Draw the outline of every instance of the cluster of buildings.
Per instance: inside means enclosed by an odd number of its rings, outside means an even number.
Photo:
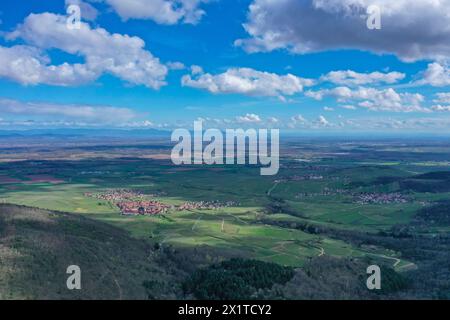
[[[237,205],[234,201],[229,201],[224,203],[219,201],[201,201],[197,202],[186,202],[175,209],[179,211],[188,210],[213,210],[222,208],[227,207],[235,206]]]
[[[154,215],[166,213],[169,210],[170,206],[157,201],[126,201],[122,202],[118,202],[116,205],[120,210],[122,215]]]
[[[149,197],[153,197],[155,195],[145,194],[139,191],[126,189],[113,189],[102,193],[84,193],[85,196],[114,203],[119,208],[122,215],[132,216],[141,215],[154,215],[167,213],[170,210],[184,211],[185,210],[212,210],[227,207],[236,206],[237,204],[232,201],[225,202],[215,201],[186,202],[178,206],[168,205],[158,201],[148,200]]]
[[[157,201],[145,200],[154,195],[145,194],[137,190],[121,189],[112,189],[102,193],[84,193],[85,196],[107,201],[112,202],[120,209],[122,215],[154,215],[164,213],[166,213],[171,206],[169,206]]]
[[[383,193],[357,192],[353,192],[349,190],[341,189],[337,189],[333,190],[329,188],[325,187],[322,192],[318,193],[305,192],[297,193],[295,197],[298,199],[314,197],[319,196],[329,196],[344,195],[353,197],[353,202],[359,204],[363,205],[368,204],[391,204],[408,203],[412,201],[410,197],[401,193]]]
[[[301,181],[318,180],[322,180],[325,178],[321,175],[310,174],[307,174],[303,175],[295,175],[272,181],[275,183],[280,183],[290,181]]]
[[[400,193],[362,193],[357,196],[356,197],[355,202],[359,204],[389,204],[406,203],[411,202],[409,198]]]
[[[306,192],[298,193],[295,198],[303,198],[319,196],[326,196],[345,195],[350,195],[354,196],[355,194],[356,193],[343,189],[331,189],[327,187],[324,187],[321,193],[310,193]]]
[[[134,199],[142,199],[145,197],[147,197],[151,195],[146,195],[139,191],[132,190],[126,189],[113,189],[105,192],[99,193],[85,193],[84,195],[88,197],[90,197],[102,200],[115,202],[118,201]]]
[[[304,175],[293,175],[293,176],[289,178],[289,180],[294,181],[300,181],[317,180],[323,180],[323,176],[321,175],[311,174],[308,174]]]

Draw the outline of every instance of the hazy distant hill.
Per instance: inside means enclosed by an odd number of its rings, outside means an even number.
[[[141,137],[145,138],[154,137],[170,137],[171,132],[162,130],[153,129],[149,128],[150,129],[41,129],[19,130],[0,130],[0,137],[34,137],[38,136],[53,137],[51,136],[60,137],[135,137]]]
[[[177,290],[174,283],[178,282],[158,260],[158,253],[146,241],[130,238],[126,232],[111,226],[75,215],[56,213],[37,209],[1,204],[0,209],[0,299],[146,299],[150,295],[144,285],[151,289],[151,298],[174,298]],[[82,290],[69,291],[66,286],[66,267],[74,264],[81,267]]]

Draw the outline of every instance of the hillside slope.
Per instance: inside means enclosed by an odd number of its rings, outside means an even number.
[[[177,297],[177,288],[172,284],[178,282],[173,275],[179,273],[169,267],[162,265],[162,259],[158,259],[158,252],[146,241],[132,238],[124,231],[106,224],[74,215],[12,205],[0,204],[0,299],[144,299],[151,298],[160,299]],[[81,269],[81,290],[68,290],[66,286],[67,277],[66,270],[69,265],[78,265]]]

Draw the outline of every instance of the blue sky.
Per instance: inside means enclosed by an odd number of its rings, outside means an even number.
[[[441,132],[450,126],[450,73],[448,64],[450,36],[450,17],[441,13],[450,11],[450,0],[432,5],[429,0],[415,1],[414,6],[400,0],[395,7],[383,0],[375,1],[380,8],[381,30],[369,30],[366,25],[368,1],[283,0],[278,2],[265,0],[145,0],[126,1],[110,0],[24,0],[18,6],[17,1],[5,0],[0,3],[0,103],[0,129],[47,127],[140,127],[171,128],[179,126],[190,126],[195,119],[202,118],[209,127],[278,127],[293,131],[344,132],[362,131],[425,132]],[[66,10],[70,4],[81,7],[82,29],[65,30]]]

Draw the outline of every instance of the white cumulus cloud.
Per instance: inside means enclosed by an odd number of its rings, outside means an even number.
[[[321,100],[325,97],[332,97],[336,98],[338,102],[356,102],[358,106],[374,111],[410,112],[429,112],[430,110],[421,105],[425,98],[423,95],[416,93],[397,93],[393,88],[383,89],[360,87],[353,89],[346,87],[338,87],[331,89],[323,89],[316,91],[309,91],[304,94],[317,100]]]
[[[313,80],[301,78],[290,74],[284,75],[280,75],[273,73],[259,71],[249,68],[232,68],[221,74],[214,75],[207,73],[203,73],[199,70],[195,69],[192,75],[186,75],[182,77],[182,85],[185,86],[207,90],[212,93],[243,94],[253,96],[278,97],[284,100],[284,96],[290,96],[302,92],[304,86],[309,86],[314,84]]]
[[[450,86],[450,68],[446,65],[441,64],[437,62],[434,62],[429,64],[426,70],[421,73],[421,79],[416,82],[417,84],[422,85],[429,85],[437,87]]]
[[[335,84],[351,86],[352,85],[359,85],[376,84],[383,83],[392,84],[397,82],[405,78],[405,74],[399,72],[395,72],[383,73],[377,71],[370,73],[360,73],[350,70],[344,70],[340,71],[333,71],[321,77],[321,80],[331,82]]]
[[[253,114],[251,114],[247,113],[246,115],[242,116],[238,116],[236,117],[236,121],[239,123],[258,123],[262,121],[259,115]]]
[[[317,120],[317,124],[321,125],[322,126],[326,126],[330,125],[330,122],[322,115],[320,115]]]
[[[22,84],[27,85],[45,84],[63,86],[79,85],[94,80],[100,75],[96,70],[91,70],[86,64],[72,64],[64,63],[57,66],[53,65],[49,65],[50,60],[46,55],[36,48],[28,46],[17,45],[12,47],[4,47],[0,46],[0,77],[4,77]]]
[[[20,81],[24,83],[50,83],[45,79],[50,78],[52,84],[57,83],[58,76],[63,75],[61,84],[74,84],[91,80],[105,73],[111,74],[131,84],[138,85],[144,85],[150,88],[157,89],[166,84],[165,79],[169,69],[144,48],[146,43],[140,38],[119,34],[112,34],[102,28],[91,28],[89,24],[82,22],[80,30],[67,28],[65,16],[48,13],[41,14],[30,14],[16,30],[8,34],[7,38],[11,40],[20,38],[29,44],[41,50],[52,49],[59,49],[70,54],[81,56],[85,59],[85,63],[72,65],[66,64],[59,66],[47,66],[48,62],[39,55],[37,50],[15,48],[14,51],[20,51],[23,59],[33,71],[34,81]],[[20,80],[21,76],[17,74],[21,59],[5,60],[1,59],[2,63],[11,64],[4,73],[10,78]],[[7,50],[2,54],[8,54]],[[70,81],[65,80],[68,76]]]
[[[446,103],[450,104],[450,92],[440,92],[442,93],[437,93],[436,96],[437,98],[433,100],[434,102],[441,103]]]
[[[126,0],[102,0],[113,8],[121,18],[125,20],[130,19],[139,19],[152,20],[160,24],[172,25],[181,22],[191,24],[195,24],[200,21],[205,12],[201,7],[202,4],[208,2],[208,0]]]
[[[439,105],[434,105],[430,108],[433,110],[439,112],[446,112],[450,111],[450,105],[443,105],[437,104]]]

